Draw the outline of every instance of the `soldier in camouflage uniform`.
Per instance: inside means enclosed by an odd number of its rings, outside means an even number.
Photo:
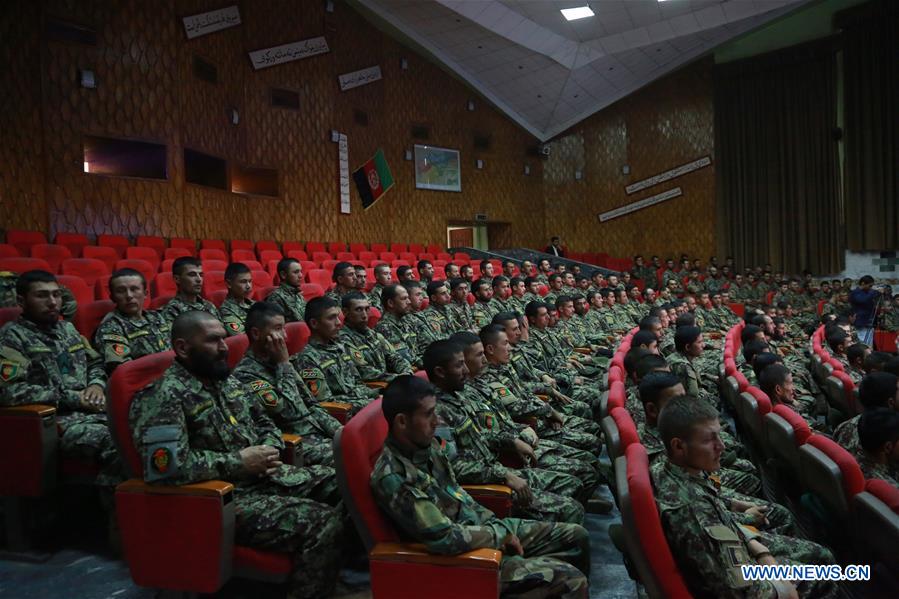
[[[541,300],[548,304],[554,305],[559,296],[563,294],[564,280],[561,274],[555,273],[548,277],[549,292]]]
[[[495,314],[508,309],[508,300],[511,295],[511,285],[510,280],[506,277],[501,275],[493,278],[491,285],[493,292],[490,303]]]
[[[27,271],[19,276],[17,283],[17,297],[23,312],[17,320],[6,324],[0,331],[0,407],[45,404],[56,408],[56,424],[61,429],[60,448],[66,456],[95,460],[101,465],[102,473],[97,482],[106,485],[114,483],[118,467],[116,453],[107,424],[104,391],[106,376],[101,357],[68,321],[59,320],[62,294],[54,275],[44,271]]]
[[[228,265],[225,271],[225,280],[228,290],[228,294],[219,309],[221,319],[229,336],[244,334],[244,324],[248,311],[255,304],[251,297],[253,282],[251,270],[244,264],[237,261]]]
[[[330,596],[337,579],[342,531],[341,514],[332,507],[339,499],[332,468],[321,465],[298,467],[283,464],[278,453],[284,447],[280,432],[266,414],[253,391],[234,377],[228,377],[226,334],[220,322],[199,311],[179,316],[173,324],[172,343],[177,358],[162,377],[134,397],[129,416],[134,442],[144,464],[144,480],[151,484],[180,485],[215,479],[233,482],[236,513],[235,542],[242,545],[291,553],[290,597],[312,598]]]
[[[751,581],[743,578],[740,566],[752,564],[831,564],[835,562],[829,550],[810,541],[766,532],[753,532],[738,523],[713,481],[703,473],[718,470],[722,446],[717,434],[720,427],[715,409],[686,395],[670,400],[659,416],[659,431],[668,455],[651,467],[655,496],[663,529],[669,545],[688,586],[698,596],[781,597],[797,592],[800,597],[834,597],[839,593],[835,583],[823,581],[802,581],[795,587],[787,581]],[[761,521],[765,518],[764,512],[756,509]]]
[[[472,308],[472,318],[476,331],[490,323],[493,317],[498,311],[498,305],[493,301],[493,286],[482,277],[472,287],[476,300]]]
[[[266,297],[265,301],[277,304],[282,308],[287,322],[302,322],[304,319],[306,303],[302,291],[303,272],[300,262],[293,258],[284,258],[278,262],[277,268],[279,277],[281,281],[280,285]]]
[[[454,331],[452,323],[452,315],[449,308],[451,297],[447,283],[443,281],[433,281],[428,284],[427,291],[429,299],[429,306],[417,314],[417,318],[412,321],[417,343],[416,355],[421,356],[429,344],[435,341],[448,338]]]
[[[303,463],[333,466],[332,438],[341,424],[317,403],[290,363],[287,345],[283,312],[278,305],[266,302],[259,302],[249,311],[246,323],[250,347],[233,371],[233,376],[253,391],[255,398],[282,432],[300,435]]]
[[[384,288],[391,284],[391,275],[390,266],[386,264],[379,264],[374,268],[375,284],[368,294],[368,298],[371,306],[377,309],[383,313],[384,312],[381,301],[381,296]]]
[[[866,480],[876,479],[885,481],[895,488],[899,489],[899,434],[899,414],[894,410],[883,408],[866,410],[860,417],[857,429],[859,448],[854,455],[864,475]]]
[[[489,260],[485,259],[480,262],[480,275],[479,280],[484,280],[488,285],[492,287],[492,283],[495,273],[493,264]]]
[[[401,285],[395,284],[386,286],[382,294],[383,314],[374,330],[379,333],[390,342],[396,352],[416,368],[420,366],[420,361],[415,352],[417,346],[417,336],[413,328],[414,323],[411,314],[411,302],[408,291]]]
[[[526,303],[531,300],[526,300],[527,288],[524,281],[521,277],[512,277],[509,281],[510,296],[507,300],[503,311],[510,310],[523,314]]]
[[[450,326],[453,332],[464,330],[475,330],[474,320],[471,307],[468,303],[469,286],[468,282],[460,278],[456,278],[449,281],[449,285],[452,301],[447,307],[450,315]]]
[[[191,311],[204,311],[220,319],[220,315],[215,305],[202,297],[203,281],[203,270],[201,262],[197,259],[192,257],[180,257],[174,261],[172,267],[173,277],[177,290],[176,295],[160,309],[160,313],[170,325],[178,315]]]
[[[387,383],[402,374],[412,374],[413,370],[409,361],[402,356],[384,336],[368,326],[370,306],[365,296],[358,292],[351,292],[343,296],[342,307],[344,315],[344,325],[337,338],[349,351],[365,383],[374,382]]]
[[[170,323],[157,312],[142,310],[147,291],[146,281],[140,272],[130,269],[122,269],[114,272],[109,280],[110,297],[116,304],[115,309],[103,318],[94,336],[94,345],[102,357],[106,371],[109,375],[119,364],[150,354],[165,351],[169,348],[170,334]]]
[[[656,269],[654,267],[644,264],[644,258],[640,255],[634,256],[634,265],[631,272],[634,278],[642,280],[645,287],[655,287],[657,283]]]
[[[343,295],[356,290],[356,276],[354,266],[348,262],[338,262],[334,267],[332,274],[333,288],[326,292],[325,296],[331,298],[340,306]]]
[[[874,371],[866,375],[859,386],[859,400],[865,412],[880,409],[890,409],[899,412],[899,377],[889,372]],[[851,454],[856,456],[861,450],[859,443],[858,426],[861,415],[857,415],[837,426],[833,435],[833,439]]]
[[[17,300],[16,287],[18,276],[16,273],[8,271],[0,271],[0,308],[10,308],[18,306]],[[65,320],[72,321],[77,309],[77,302],[73,294],[66,286],[59,284],[59,288],[61,292],[61,301],[60,314]]]
[[[382,452],[373,469],[370,483],[376,502],[405,537],[424,544],[429,552],[441,555],[457,554],[485,547],[503,549],[500,576],[500,593],[507,596],[578,598],[587,597],[587,580],[583,573],[589,571],[589,546],[587,532],[577,524],[538,522],[513,518],[498,519],[488,510],[478,505],[457,482],[454,471],[434,435],[436,425],[434,389],[424,381],[411,377],[395,381],[385,394],[383,409],[390,430]]]
[[[728,284],[728,280],[719,274],[717,267],[709,265],[708,272],[704,282],[705,289],[708,291],[710,295],[718,293]]]
[[[306,308],[305,321],[310,330],[310,340],[302,351],[291,358],[294,367],[314,398],[319,403],[329,401],[346,403],[351,406],[350,414],[354,414],[378,396],[378,390],[366,386],[352,356],[338,339],[339,332],[342,326],[339,319],[340,310],[335,302],[329,297],[312,298]]]

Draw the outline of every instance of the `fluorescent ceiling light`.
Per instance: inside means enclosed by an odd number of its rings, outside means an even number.
[[[570,21],[594,16],[594,13],[589,6],[583,6],[579,7],[563,9],[560,11],[566,20]]]

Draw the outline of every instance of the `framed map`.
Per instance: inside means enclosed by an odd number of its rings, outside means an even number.
[[[443,191],[461,192],[461,173],[460,154],[458,150],[416,144],[414,148],[415,188]]]

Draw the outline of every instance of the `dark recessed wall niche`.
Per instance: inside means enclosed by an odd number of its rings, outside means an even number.
[[[416,124],[411,126],[411,135],[413,139],[429,140],[430,132],[429,127],[426,125],[420,124]]]
[[[367,126],[369,123],[369,118],[368,113],[357,108],[354,112],[354,122],[358,125],[363,126]]]
[[[190,183],[223,190],[229,190],[228,182],[227,165],[226,160],[191,149],[184,148],[184,166],[186,183]]]
[[[217,83],[218,79],[217,74],[217,66],[211,62],[206,60],[198,55],[194,55],[193,60],[193,74],[199,79],[212,83]]]
[[[273,197],[277,197],[279,193],[278,178],[278,170],[272,169],[250,167],[234,164],[231,170],[231,191],[235,193]]]
[[[165,180],[167,176],[166,146],[161,144],[95,136],[85,136],[83,142],[83,169],[85,173],[115,176]]]
[[[45,31],[48,39],[59,42],[80,44],[93,46],[97,46],[97,34],[93,29],[74,23],[63,20],[56,17],[48,16],[45,21]]]
[[[270,91],[271,106],[296,110],[300,109],[300,100],[299,93],[292,90],[277,88],[272,88]]]

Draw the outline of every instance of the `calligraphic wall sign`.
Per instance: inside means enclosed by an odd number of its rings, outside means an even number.
[[[324,36],[290,43],[270,48],[253,51],[249,53],[253,68],[257,70],[329,52],[329,47]]]
[[[668,200],[682,195],[682,191],[680,187],[676,187],[666,191],[643,199],[609,211],[599,214],[599,222],[606,222],[610,220]]]
[[[192,39],[221,30],[240,25],[241,21],[237,5],[182,18],[187,38]]]
[[[651,187],[660,183],[665,182],[683,175],[705,167],[711,164],[710,156],[706,156],[686,164],[685,164],[648,178],[634,183],[625,187],[626,194],[630,194]]]
[[[338,78],[340,90],[344,91],[361,86],[365,85],[372,82],[380,80],[382,77],[380,66],[376,65],[375,66],[345,74],[339,75]]]
[[[340,133],[338,139],[339,178],[340,202],[340,214],[350,214],[351,210],[350,193],[350,175],[348,163],[348,144],[346,134]]]

